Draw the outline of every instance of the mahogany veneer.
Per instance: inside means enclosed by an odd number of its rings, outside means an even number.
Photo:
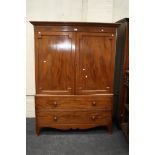
[[[36,133],[39,134],[41,128],[46,127],[50,127],[64,130],[69,129],[86,129],[98,126],[106,126],[111,134],[112,130],[112,121],[113,95],[113,87],[114,71],[115,57],[116,35],[116,27],[120,24],[102,23],[88,23],[66,22],[30,22],[34,25],[35,43],[35,60],[36,94],[35,101],[36,123]]]

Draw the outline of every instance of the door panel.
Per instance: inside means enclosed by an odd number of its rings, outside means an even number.
[[[74,48],[73,43],[74,37],[73,33],[67,32],[62,33],[58,32],[49,32],[51,33],[46,32],[42,32],[38,39],[39,43],[38,54],[38,90],[36,90],[40,93],[53,94],[73,94],[74,92]]]
[[[76,65],[77,63],[76,88],[76,93],[79,94],[103,94],[112,93],[113,87],[114,68],[115,50],[114,43],[115,39],[115,35],[110,33],[84,33],[81,32],[77,33],[77,40],[76,54],[77,60]]]

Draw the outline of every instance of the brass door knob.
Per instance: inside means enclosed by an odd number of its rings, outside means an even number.
[[[53,104],[56,108],[57,106],[58,105],[56,101],[54,101]]]
[[[96,118],[96,116],[92,116],[91,119],[94,121]]]
[[[96,102],[94,100],[92,103],[93,106],[96,106]]]
[[[58,119],[55,115],[53,118],[54,121],[57,121]]]

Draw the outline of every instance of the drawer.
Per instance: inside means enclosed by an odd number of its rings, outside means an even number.
[[[111,27],[99,26],[36,26],[35,29],[36,32],[41,32],[43,35],[43,33],[56,32],[96,32],[100,33],[100,32],[104,33],[102,32],[109,33],[113,33],[115,35],[116,30],[115,27]]]
[[[52,111],[54,112],[46,111],[38,112],[37,115],[37,120],[39,125],[42,126],[46,126],[54,124],[104,124],[112,119],[112,116],[111,111],[105,111],[100,110],[96,111]]]
[[[51,109],[53,110],[62,109],[99,109],[112,110],[112,96],[104,96],[100,97],[92,96],[51,96],[38,96],[40,97],[36,97],[36,110],[42,111],[47,110],[47,111]]]

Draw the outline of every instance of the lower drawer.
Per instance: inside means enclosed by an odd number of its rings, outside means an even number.
[[[104,124],[112,119],[112,116],[111,111],[95,110],[97,111],[52,111],[54,112],[46,111],[41,111],[37,113],[37,121],[39,126],[48,126],[54,124]]]

